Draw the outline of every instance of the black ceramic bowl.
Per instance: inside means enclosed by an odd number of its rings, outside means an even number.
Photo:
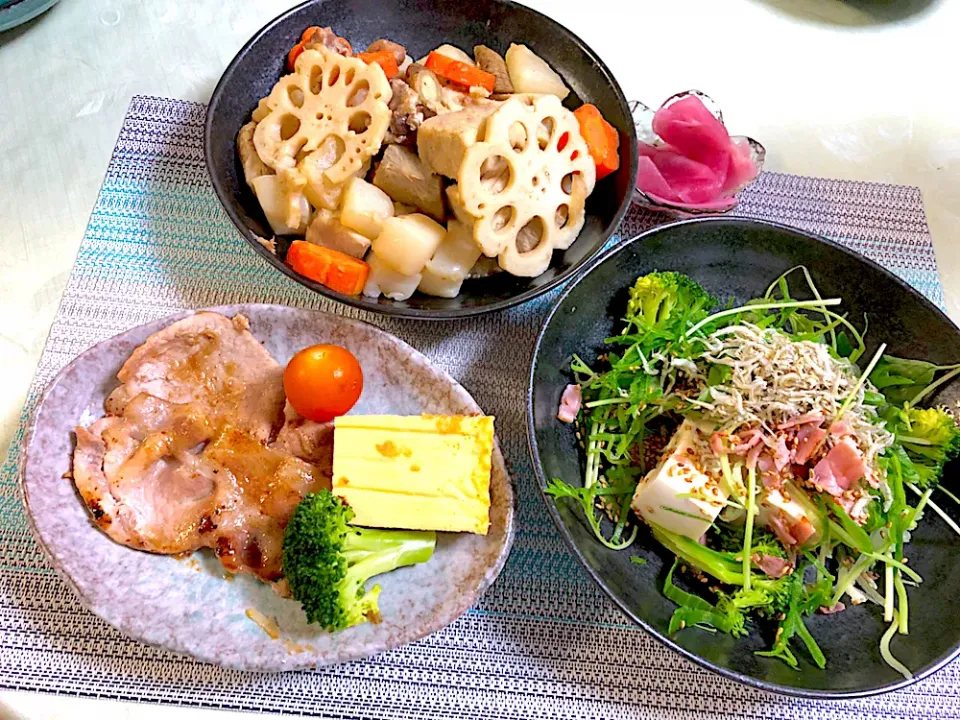
[[[505,308],[532,299],[563,282],[600,251],[629,206],[637,170],[637,140],[628,107],[620,87],[600,58],[569,30],[531,8],[501,0],[313,0],[286,12],[258,32],[239,52],[226,69],[211,98],[205,124],[205,159],[215,190],[229,217],[254,250],[281,272],[324,296],[373,312],[420,318],[462,317]],[[412,58],[420,57],[441,44],[450,43],[469,51],[479,43],[504,53],[512,42],[525,44],[557,70],[572,91],[564,103],[571,108],[592,102],[620,132],[621,169],[598,183],[586,205],[587,221],[578,239],[567,251],[556,253],[549,269],[537,278],[517,278],[502,274],[491,278],[466,281],[457,299],[435,298],[416,294],[406,302],[342,295],[298,275],[257,241],[273,235],[252,192],[243,180],[235,143],[238,132],[262,97],[266,96],[284,71],[287,54],[307,26],[329,26],[360,48],[383,36],[404,45]]]
[[[556,420],[561,392],[571,380],[569,365],[574,352],[590,363],[600,353],[604,338],[614,335],[626,306],[627,289],[638,276],[656,270],[675,270],[689,275],[722,300],[733,298],[739,303],[763,294],[771,281],[793,266],[806,265],[824,297],[841,297],[854,322],[869,315],[867,359],[881,342],[888,342],[890,354],[952,364],[960,360],[960,330],[934,305],[885,269],[832,242],[777,225],[737,219],[704,219],[663,226],[616,247],[568,286],[551,313],[538,340],[528,396],[528,438],[539,484],[556,477],[572,483],[582,482],[582,461],[572,427]],[[910,684],[883,662],[877,646],[885,628],[880,607],[865,604],[834,615],[816,615],[806,622],[829,661],[823,672],[807,660],[802,647],[795,651],[802,667],[796,672],[778,660],[757,657],[754,651],[768,648],[773,638],[756,631],[742,639],[690,629],[668,637],[667,627],[675,606],[662,595],[663,580],[673,558],[643,530],[629,551],[610,551],[596,540],[578,508],[544,495],[548,507],[562,534],[591,576],[629,617],[668,646],[705,667],[746,684],[783,693],[820,698],[862,696],[895,689]],[[908,548],[909,565],[924,577],[923,585],[910,589],[910,634],[893,639],[893,652],[919,679],[939,669],[958,654],[960,623],[950,621],[955,600],[960,594],[960,572],[956,571],[960,540],[934,512],[926,512]],[[960,396],[960,381],[940,392],[935,401],[951,404]],[[945,486],[956,487],[957,465],[947,470]],[[641,566],[630,563],[630,555],[642,555],[648,563]]]

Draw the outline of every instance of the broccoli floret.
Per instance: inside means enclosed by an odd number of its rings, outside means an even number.
[[[309,623],[319,624],[329,631],[340,630],[378,617],[379,584],[368,591],[364,585],[368,578],[405,566],[425,562],[432,556],[436,541],[435,532],[387,530],[354,527],[349,524],[354,516],[353,510],[338,497],[327,491],[305,496],[296,508],[286,529],[283,544],[283,569],[294,599],[301,603]]]
[[[655,271],[638,279],[630,290],[626,320],[643,330],[659,329],[664,330],[675,326],[680,322],[697,321],[717,302],[700,285],[687,276],[676,272],[659,272]]]
[[[960,428],[950,413],[940,408],[917,408],[905,405],[903,409],[898,411],[890,429],[894,431],[898,440],[907,453],[917,474],[918,485],[924,486],[938,482],[945,464],[960,455]]]

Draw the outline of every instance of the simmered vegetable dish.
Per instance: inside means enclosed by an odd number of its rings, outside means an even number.
[[[569,248],[584,226],[586,201],[598,180],[619,169],[619,135],[592,104],[570,111],[561,102],[570,93],[560,75],[524,45],[511,45],[504,56],[481,44],[470,55],[451,45],[442,45],[414,63],[404,47],[383,38],[360,52],[329,28],[310,27],[288,55],[288,70],[238,133],[238,150],[245,177],[275,234],[302,237],[292,242],[285,259],[297,272],[340,293],[405,300],[415,292],[442,297],[457,297],[465,279],[502,271],[521,277],[536,277],[548,268],[554,251]]]

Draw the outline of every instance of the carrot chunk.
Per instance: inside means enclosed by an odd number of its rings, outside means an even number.
[[[496,76],[466,63],[454,60],[434,51],[429,54],[426,63],[426,67],[437,75],[451,82],[468,88],[476,86],[481,87],[489,92],[493,92]]]
[[[369,266],[363,261],[337,251],[326,248],[304,241],[293,241],[287,253],[286,260],[295,271],[308,278],[320,283],[337,292],[349,295],[355,295],[361,293],[369,274]]]
[[[573,112],[578,121],[581,133],[596,167],[596,176],[598,180],[616,171],[620,166],[619,151],[619,135],[616,129],[604,119],[599,110],[593,104],[585,104]]]

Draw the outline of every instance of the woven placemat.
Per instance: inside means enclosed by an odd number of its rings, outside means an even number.
[[[560,540],[535,487],[524,439],[524,391],[534,338],[555,294],[506,312],[460,322],[422,322],[384,319],[332,304],[305,290],[257,258],[240,238],[214,197],[202,159],[203,105],[137,96],[131,105],[21,417],[21,425],[0,475],[0,686],[205,707],[279,711],[339,718],[516,718],[812,718],[943,718],[960,716],[960,665],[955,664],[910,689],[870,700],[821,703],[784,698],[740,686],[696,667],[630,624],[592,582]],[[476,608],[449,628],[414,644],[369,660],[323,670],[275,675],[238,673],[207,665],[133,642],[83,609],[49,565],[31,537],[15,487],[22,430],[42,388],[71,358],[101,339],[179,310],[240,302],[269,302],[324,309],[367,320],[413,344],[464,385],[487,411],[497,416],[500,437],[518,488],[518,535],[506,570]],[[942,295],[919,191],[915,188],[821,180],[765,173],[744,197],[737,214],[781,221],[830,236],[881,262],[941,305]],[[620,230],[625,237],[667,218],[635,210]]]

